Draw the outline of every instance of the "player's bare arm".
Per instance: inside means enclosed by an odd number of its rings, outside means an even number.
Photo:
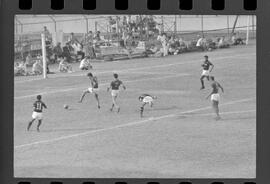
[[[122,83],[122,86],[124,90],[126,90],[126,86]]]
[[[213,70],[214,66],[210,61],[210,63],[211,67],[210,72]]]
[[[218,86],[222,91],[224,94],[224,89],[218,82]]]

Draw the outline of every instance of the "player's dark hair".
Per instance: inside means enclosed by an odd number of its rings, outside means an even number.
[[[41,100],[41,95],[37,95],[37,100]]]
[[[92,77],[93,75],[90,71],[87,75],[89,78],[89,76]]]
[[[114,78],[118,78],[118,74],[116,73],[113,74]]]

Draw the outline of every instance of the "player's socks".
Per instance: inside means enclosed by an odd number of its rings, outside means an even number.
[[[34,121],[30,121],[27,128],[27,131],[29,131],[33,122]]]
[[[110,109],[110,111],[113,111],[114,105],[113,103],[112,106]]]
[[[41,128],[39,128],[42,122],[40,121],[39,121],[37,126],[37,130],[39,133],[40,129]]]
[[[141,107],[140,110],[140,116],[143,117],[143,113],[144,107]]]
[[[29,131],[31,126],[31,124],[29,122],[27,129],[27,131]]]

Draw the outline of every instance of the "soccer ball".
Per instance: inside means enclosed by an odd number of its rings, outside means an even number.
[[[69,107],[66,103],[64,106],[64,109],[68,109]]]

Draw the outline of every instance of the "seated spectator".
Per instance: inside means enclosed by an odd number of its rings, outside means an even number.
[[[62,56],[60,59],[59,68],[58,68],[60,72],[70,72],[68,73],[72,72],[72,68],[71,64],[70,64],[66,61],[66,57],[63,58]]]
[[[204,37],[201,37],[199,34],[198,37],[200,39],[197,40],[196,47],[201,50],[204,50],[203,41],[204,41]]]
[[[43,68],[41,60],[35,60],[37,61],[33,64],[32,69],[32,73],[36,75],[41,75],[43,72]]]
[[[236,33],[233,33],[233,35],[231,39],[233,45],[235,45],[244,44],[244,43],[243,39],[237,36]]]
[[[14,69],[14,75],[17,76],[23,76],[27,75],[27,71],[26,62],[21,62],[19,63],[18,61],[16,64],[15,62]]]
[[[82,70],[87,70],[92,69],[92,65],[90,63],[90,57],[88,56],[89,57],[85,57],[85,58],[81,60],[79,68]]]
[[[224,36],[218,39],[217,47],[220,48],[226,48],[230,45],[225,41],[225,37]]]

